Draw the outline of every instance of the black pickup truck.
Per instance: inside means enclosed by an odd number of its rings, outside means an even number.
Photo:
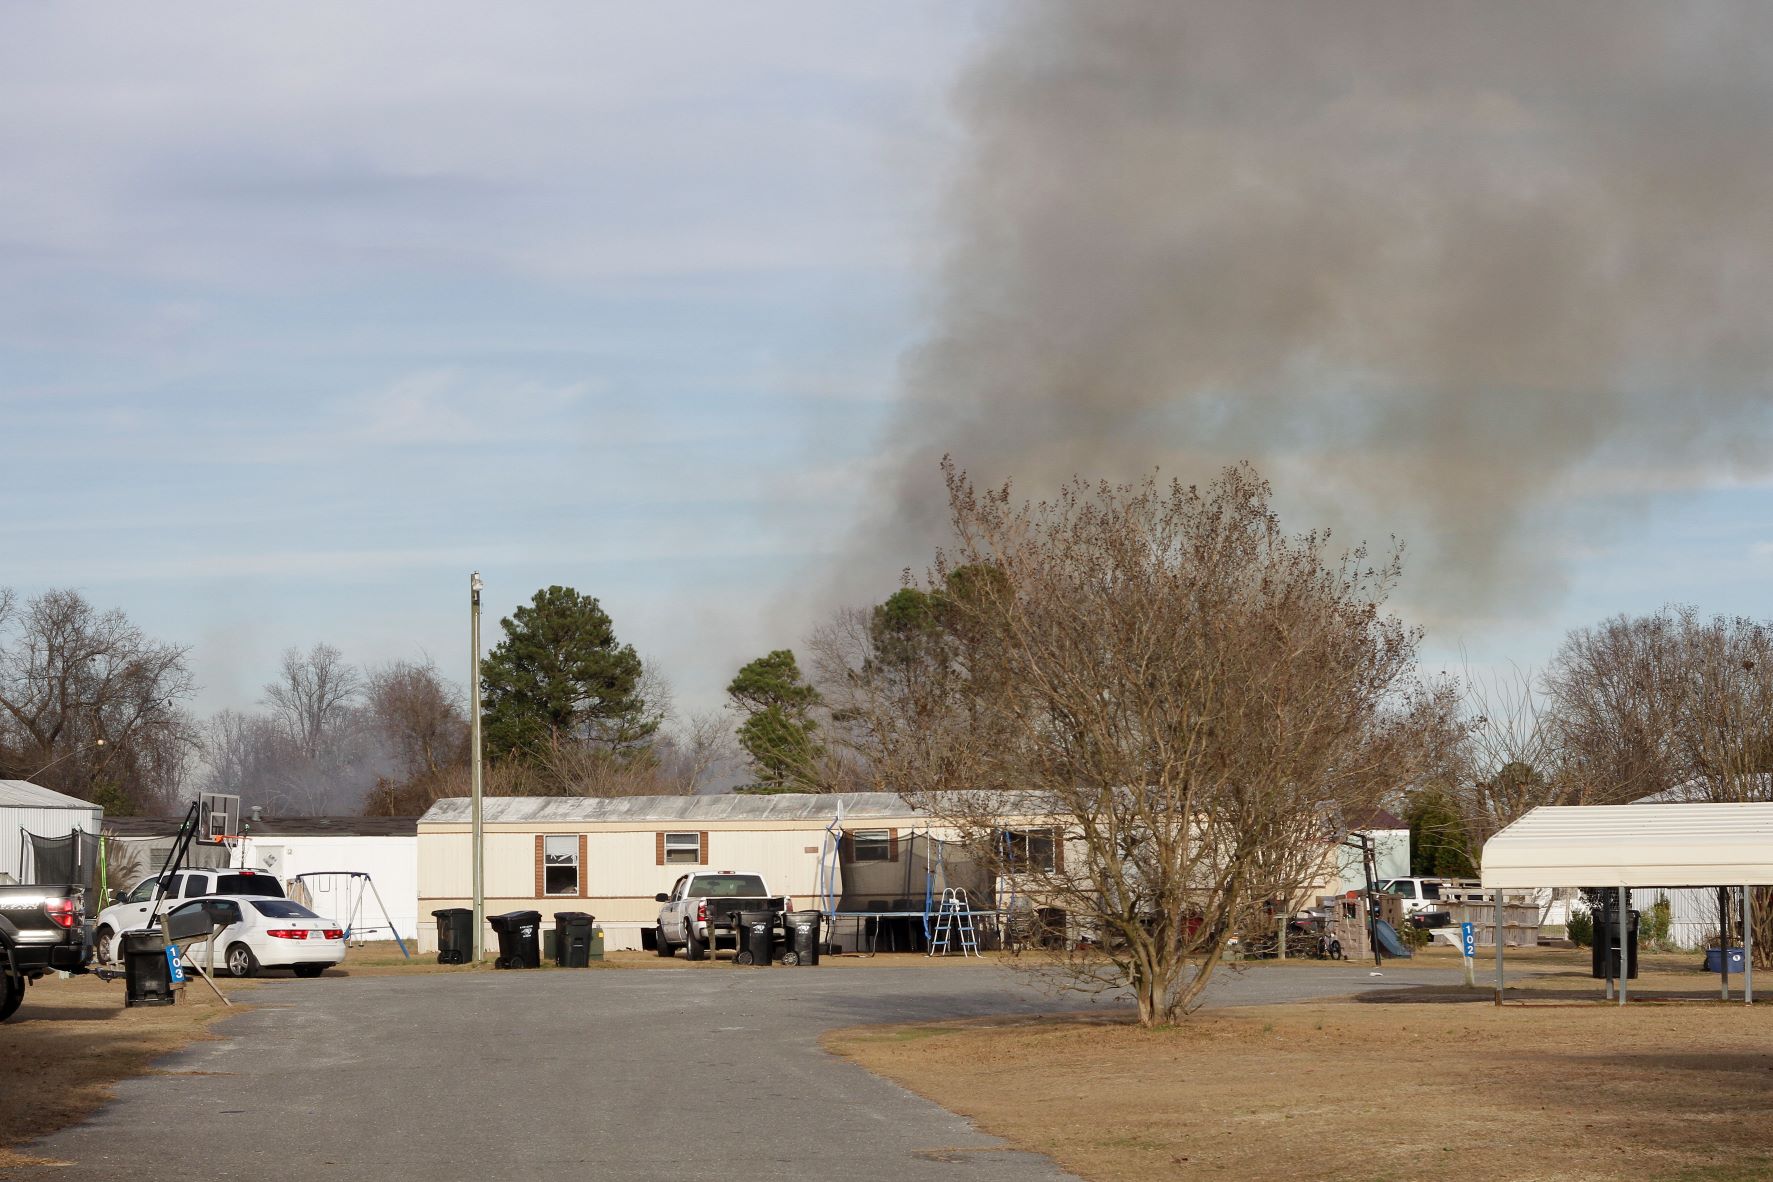
[[[26,885],[0,885],[0,1022],[10,1017],[22,1002],[27,985],[52,969],[77,973],[87,971],[92,955],[90,928],[85,906],[85,888],[77,885]]]

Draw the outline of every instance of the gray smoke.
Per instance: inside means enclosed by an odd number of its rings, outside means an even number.
[[[1018,2],[959,90],[969,156],[953,192],[930,337],[907,359],[908,397],[891,441],[890,519],[871,532],[910,556],[942,536],[938,457],[946,451],[984,481],[1010,477],[1035,496],[1072,474],[1128,478],[1153,465],[1192,481],[1245,457],[1273,479],[1298,528],[1328,520],[1409,541],[1414,599],[1444,613],[1480,610],[1499,596],[1557,589],[1558,549],[1589,528],[1619,524],[1642,493],[1766,467],[1773,285],[1773,6],[1758,3],[1440,2]]]

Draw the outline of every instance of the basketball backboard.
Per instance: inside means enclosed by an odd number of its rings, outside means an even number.
[[[240,797],[234,794],[199,792],[198,797],[199,812],[196,839],[200,844],[219,845],[223,836],[240,836]]]

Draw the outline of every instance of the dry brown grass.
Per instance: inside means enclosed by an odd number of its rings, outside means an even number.
[[[1549,974],[1510,994],[1542,1000],[1499,1009],[1461,988],[1343,1001],[1206,1012],[1177,1027],[1146,1031],[1122,1021],[1070,1017],[856,1029],[828,1035],[828,1047],[911,1088],[1023,1148],[1043,1152],[1092,1182],[1221,1176],[1255,1180],[1360,1179],[1600,1180],[1630,1177],[1698,1182],[1773,1178],[1773,1007],[1692,1003],[1652,1004],[1623,1009],[1595,1002],[1594,982],[1575,973],[1567,952]],[[1648,992],[1705,994],[1717,978],[1669,967],[1636,983]]]
[[[199,1040],[211,1038],[207,1025],[228,1011],[200,981],[191,981],[175,1006],[124,1008],[122,982],[106,983],[88,975],[65,980],[50,976],[31,986],[18,1013],[0,1028],[0,1169],[46,1162],[14,1151],[15,1147],[81,1120],[110,1099],[115,1082],[149,1072],[157,1059]],[[219,986],[230,996],[252,983],[222,980]]]

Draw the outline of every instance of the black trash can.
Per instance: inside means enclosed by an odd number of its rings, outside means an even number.
[[[794,953],[793,963],[802,966],[815,965],[819,963],[822,922],[822,913],[815,910],[785,912],[783,919],[785,934],[785,950]],[[789,962],[788,957],[784,955],[785,964]]]
[[[175,1003],[176,995],[172,987],[172,977],[162,933],[158,929],[124,932],[119,939],[125,967],[126,1007],[142,1005],[170,1005]]]
[[[590,962],[591,943],[596,919],[592,914],[577,912],[555,912],[554,917],[555,924],[554,935],[556,965],[563,967],[588,967]]]
[[[438,943],[437,964],[466,964],[473,956],[473,911],[468,908],[449,908],[432,911],[438,926]]]
[[[764,966],[772,964],[776,922],[779,913],[772,911],[744,911],[739,913],[741,928],[739,943],[740,950],[744,955],[743,963]]]
[[[1591,954],[1591,976],[1596,979],[1619,979],[1618,913],[1615,908],[1596,913]],[[1628,912],[1627,935],[1626,980],[1635,980],[1638,976],[1639,910],[1632,910]]]
[[[493,962],[496,969],[538,968],[541,964],[540,943],[541,912],[529,910],[509,912],[487,918],[499,940],[500,954]]]

